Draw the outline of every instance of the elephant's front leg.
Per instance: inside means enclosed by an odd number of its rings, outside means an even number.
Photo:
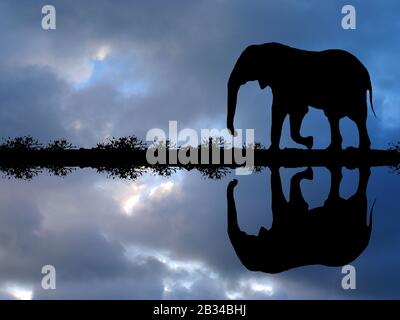
[[[278,99],[274,99],[272,106],[272,113],[271,134],[271,143],[270,150],[279,150],[279,147],[282,129],[283,123],[285,118],[287,114],[287,110],[285,106],[281,103],[276,100]]]
[[[294,141],[299,144],[301,144],[305,146],[309,149],[311,149],[313,145],[313,137],[311,136],[305,137],[301,136],[300,131],[302,122],[305,115],[308,111],[308,107],[306,105],[305,107],[299,108],[296,110],[290,113],[289,118],[290,116],[290,124],[291,136],[293,140]]]
[[[331,134],[331,143],[329,147],[326,149],[331,150],[340,150],[342,147],[342,137],[340,133],[340,131],[339,122],[340,118],[335,116],[328,116],[328,120],[330,124]]]
[[[271,205],[273,221],[272,224],[275,225],[279,225],[281,220],[285,221],[286,219],[284,218],[288,211],[288,203],[283,192],[282,184],[280,174],[279,167],[271,167],[271,181],[270,179],[271,185]]]

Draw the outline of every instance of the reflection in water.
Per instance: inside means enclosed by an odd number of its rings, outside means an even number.
[[[152,173],[159,176],[168,177],[180,170],[185,169],[189,171],[195,169],[200,172],[203,177],[214,180],[218,180],[225,177],[230,172],[230,168],[223,166],[216,165],[204,166],[179,167],[156,165],[144,167],[146,166],[119,165],[117,166],[109,165],[103,165],[95,168],[98,173],[104,173],[109,177],[113,179],[124,179],[134,181],[146,173]],[[19,166],[15,165],[5,166],[0,166],[0,171],[4,177],[10,179],[12,178],[24,180],[30,180],[42,173],[47,173],[53,176],[64,177],[70,174],[76,169],[75,167],[55,166]],[[263,167],[255,167],[255,172],[260,172]]]
[[[341,168],[330,168],[331,178],[331,185],[328,197],[323,206],[309,210],[301,191],[300,184],[303,179],[313,180],[313,172],[311,168],[295,174],[291,179],[290,188],[290,199],[287,201],[282,190],[279,168],[271,168],[271,182],[273,222],[269,230],[261,227],[257,236],[247,234],[239,229],[234,197],[234,189],[237,184],[236,179],[230,182],[227,189],[228,215],[228,234],[237,255],[245,267],[253,271],[262,271],[268,273],[277,273],[301,266],[318,264],[328,266],[342,266],[350,263],[358,257],[365,249],[369,243],[372,226],[372,205],[369,226],[367,220],[367,198],[366,194],[370,173],[370,167],[359,167],[359,183],[356,192],[347,200],[340,197],[340,185],[342,178]]]
[[[54,141],[46,145],[41,144],[31,136],[10,139],[0,145],[0,171],[5,177],[29,180],[41,173],[64,177],[77,168],[91,168],[100,173],[105,173],[113,178],[135,180],[147,172],[151,172],[157,175],[169,176],[179,170],[198,170],[202,176],[212,179],[220,179],[226,176],[231,170],[244,166],[242,162],[238,163],[233,159],[225,158],[225,154],[250,154],[254,156],[251,167],[255,173],[266,167],[280,166],[290,168],[298,167],[331,166],[333,157],[336,165],[351,168],[359,167],[361,165],[373,167],[380,166],[389,166],[393,172],[400,173],[400,143],[392,144],[388,150],[373,150],[363,151],[350,147],[344,150],[334,152],[327,150],[286,149],[278,151],[263,148],[259,143],[241,148],[232,147],[229,143],[211,138],[199,146],[187,148],[169,146],[169,143],[160,147],[165,154],[165,159],[157,164],[152,164],[147,161],[147,154],[149,150],[146,144],[134,136],[115,138],[110,139],[107,143],[100,143],[94,148],[87,149],[74,147],[64,139]],[[193,153],[194,159],[190,156],[190,162],[175,158],[177,153],[183,151],[186,156]]]

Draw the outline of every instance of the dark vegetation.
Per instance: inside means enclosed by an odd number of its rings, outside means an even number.
[[[220,164],[201,164],[195,165],[178,163],[174,164],[160,164],[152,165],[147,162],[146,155],[148,145],[141,140],[134,136],[115,138],[111,138],[93,148],[87,149],[76,147],[64,139],[54,140],[46,144],[42,144],[30,136],[4,139],[0,146],[0,170],[6,178],[31,179],[42,172],[62,177],[67,175],[77,168],[92,168],[101,173],[106,173],[110,178],[136,179],[146,172],[150,172],[156,175],[170,176],[179,170],[191,170],[196,169],[203,177],[213,179],[221,179],[233,169],[242,166],[238,164],[225,164],[222,151],[225,146],[231,148],[222,138],[205,140],[198,148],[191,147],[192,151],[197,148],[200,161],[201,148],[206,148],[209,152],[214,148],[220,148]],[[351,147],[338,152],[323,150],[286,149],[279,151],[271,151],[258,143],[248,147],[254,149],[254,171],[258,172],[267,167],[298,167],[319,166],[323,167],[342,166],[353,168],[364,166],[386,166],[396,173],[400,173],[400,142],[391,144],[387,150],[372,150],[363,152]],[[162,146],[167,152],[167,160],[172,150],[183,150],[183,148],[174,146],[168,141]],[[249,151],[244,146],[240,152]],[[189,152],[190,148],[186,148],[184,152]]]

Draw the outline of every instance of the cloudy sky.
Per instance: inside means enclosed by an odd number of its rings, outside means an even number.
[[[400,138],[399,54],[400,50],[398,13],[400,6],[397,1],[352,1],[357,13],[357,30],[341,29],[341,8],[349,1],[331,1],[322,5],[319,1],[280,0],[248,1],[209,0],[201,1],[141,1],[71,0],[67,1],[0,0],[0,137],[31,135],[43,142],[64,137],[75,145],[89,147],[111,136],[136,135],[143,139],[150,128],[168,128],[168,121],[177,120],[179,128],[224,128],[226,115],[226,80],[238,56],[247,45],[274,41],[309,50],[340,48],[355,53],[371,73],[377,119],[369,114],[368,125],[373,148],[385,148]],[[247,271],[237,258],[226,233],[226,187],[232,176],[218,181],[205,180],[197,172],[180,172],[169,178],[146,175],[135,181],[114,180],[90,170],[79,170],[63,179],[42,175],[30,181],[0,179],[0,298],[81,298],[161,299],[232,298],[278,299],[293,298],[400,298],[399,224],[397,194],[399,178],[386,168],[373,169],[368,191],[369,205],[377,198],[376,217],[369,246],[353,264],[357,271],[357,290],[341,289],[341,268],[310,266],[275,275]],[[239,178],[236,197],[241,227],[247,232],[255,234],[261,225],[271,225],[271,201],[268,169],[260,173]],[[260,91],[256,83],[248,83],[240,92],[235,124],[239,128],[254,128],[256,140],[269,145],[271,91]],[[330,142],[328,123],[322,112],[310,110],[303,123],[302,134],[314,136],[315,147],[324,149]],[[329,191],[329,175],[326,169],[315,169],[315,180],[302,183],[305,197],[312,207],[321,207]],[[57,14],[57,30],[47,31],[41,29],[41,7],[46,4],[54,4]],[[48,264],[55,265],[57,272],[57,290],[42,290],[40,268]],[[348,119],[341,122],[345,146],[358,144],[356,127]],[[342,193],[347,197],[356,189],[358,173],[345,169]],[[292,146],[286,123],[281,146]],[[281,170],[286,189],[293,170]]]

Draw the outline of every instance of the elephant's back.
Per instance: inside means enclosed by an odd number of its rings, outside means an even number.
[[[308,79],[307,83],[312,84],[312,88],[324,97],[330,97],[331,100],[336,102],[344,97],[358,97],[365,92],[369,86],[370,79],[369,72],[359,59],[349,52],[338,49],[331,49],[318,52],[308,60],[307,67],[303,67],[307,70]]]
[[[331,49],[318,52],[317,59],[319,63],[324,65],[324,67],[330,67],[334,70],[341,71],[345,70],[348,73],[354,70],[354,72],[366,70],[365,66],[362,63],[358,58],[351,53],[347,51],[339,49]]]

